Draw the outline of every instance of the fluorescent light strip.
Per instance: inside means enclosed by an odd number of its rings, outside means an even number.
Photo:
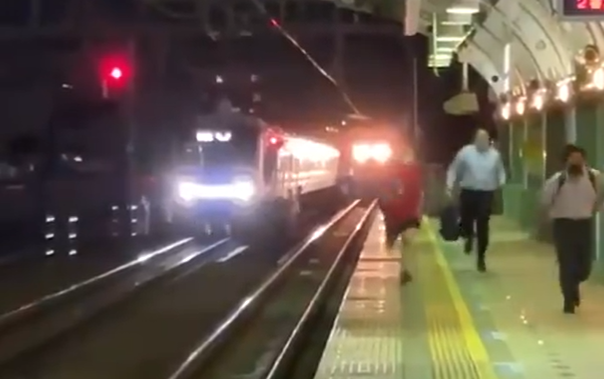
[[[452,54],[432,54],[434,55],[430,55],[429,59],[436,60],[449,60],[452,58]]]
[[[466,38],[463,36],[438,36],[436,39],[437,42],[461,42]]]
[[[455,50],[457,49],[450,47],[438,47],[437,46],[436,51],[437,56],[439,53],[449,54],[452,54],[457,51]]]
[[[479,8],[461,7],[452,7],[454,8],[450,8],[446,9],[446,13],[451,14],[461,14],[468,15],[475,14],[480,12]]]
[[[470,22],[472,21],[462,21],[444,20],[446,21],[441,21],[440,24],[444,26],[464,26],[473,24]]]

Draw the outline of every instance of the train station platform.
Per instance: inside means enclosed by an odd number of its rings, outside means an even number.
[[[426,220],[413,248],[405,254],[408,265],[415,276],[415,281],[405,286],[399,285],[398,276],[400,260],[396,253],[386,252],[382,246],[383,225],[379,217],[373,226],[350,283],[316,373],[315,379],[373,378],[512,379],[565,378],[590,379],[600,377],[599,367],[604,338],[604,287],[592,281],[583,285],[583,304],[575,315],[563,315],[557,276],[557,265],[552,246],[532,240],[510,221],[496,216],[492,222],[492,244],[488,254],[488,273],[479,273],[475,267],[475,257],[464,254],[460,243],[446,243],[438,238],[436,221]]]

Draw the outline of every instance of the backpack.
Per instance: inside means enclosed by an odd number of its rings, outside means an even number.
[[[565,172],[560,172],[558,177],[556,190],[552,199],[552,203],[555,202],[555,201],[559,194],[561,190],[561,189],[566,182],[567,178],[567,176]],[[596,175],[593,169],[589,168],[588,169],[588,178],[594,190],[597,194],[598,190],[596,180]]]

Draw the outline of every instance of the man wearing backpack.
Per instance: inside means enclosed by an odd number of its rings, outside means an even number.
[[[592,264],[593,219],[601,204],[602,197],[600,172],[591,168],[586,165],[584,149],[574,145],[567,145],[563,155],[566,166],[565,170],[557,173],[547,180],[544,186],[542,198],[542,204],[548,210],[550,219],[552,220],[553,238],[559,265],[559,280],[564,301],[563,306],[563,313],[573,314],[581,301],[579,284],[589,278]]]

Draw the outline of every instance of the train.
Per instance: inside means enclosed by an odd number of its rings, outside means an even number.
[[[245,239],[255,235],[259,229],[269,229],[284,235],[290,234],[295,226],[300,209],[301,200],[305,195],[337,186],[340,151],[330,144],[314,139],[288,133],[255,117],[238,112],[226,101],[219,106],[216,112],[198,118],[192,135],[184,142],[169,174],[170,187],[166,213],[168,222],[181,228],[191,229],[196,233],[206,234],[222,228],[234,237]]]
[[[356,197],[373,198],[380,195],[382,185],[391,177],[391,163],[395,161],[399,162],[415,160],[413,144],[405,137],[403,130],[368,119],[348,121],[348,128],[340,136],[340,148],[346,158],[351,191]]]
[[[354,176],[365,176],[379,173],[381,167],[393,160],[409,160],[414,159],[414,153],[412,144],[405,137],[403,131],[393,127],[384,125],[377,123],[373,124],[366,121],[362,124],[351,127],[343,133],[342,140],[342,148],[346,153],[350,159],[350,166]]]

